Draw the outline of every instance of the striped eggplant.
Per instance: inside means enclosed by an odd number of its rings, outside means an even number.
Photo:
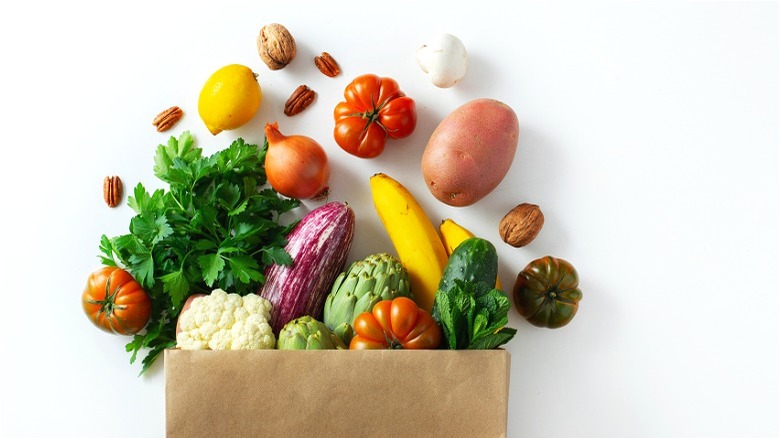
[[[343,202],[329,202],[311,211],[303,217],[287,237],[288,242],[285,248],[294,261],[290,266],[271,264],[265,273],[266,279],[258,294],[270,301],[273,306],[270,323],[274,333],[278,334],[285,324],[299,317],[307,315],[317,319],[321,318],[325,300],[336,277],[344,268],[351,246],[354,233],[355,217],[354,212],[350,206]]]

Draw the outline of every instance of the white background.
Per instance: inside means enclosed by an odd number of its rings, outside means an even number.
[[[332,161],[331,200],[346,200],[356,209],[358,225],[350,260],[393,249],[372,207],[367,177],[382,170],[407,185],[436,223],[449,216],[498,246],[502,283],[509,286],[527,262],[548,254],[570,260],[579,270],[584,297],[574,322],[558,331],[532,327],[511,310],[510,321],[519,333],[507,347],[512,355],[509,437],[778,437],[778,3],[647,2],[578,4],[521,3],[507,11],[509,3],[395,2],[254,2],[243,3],[129,2],[120,9],[106,3],[54,2],[3,6],[0,14],[2,145],[2,297],[0,304],[0,436],[159,437],[164,435],[164,385],[162,360],[142,379],[123,348],[128,339],[101,333],[83,316],[79,300],[87,275],[98,267],[98,237],[125,233],[132,213],[126,203],[109,210],[102,201],[102,177],[118,174],[128,186],[162,187],[152,174],[154,149],[168,137],[153,130],[151,118],[173,104],[187,113],[171,133],[189,129],[208,155],[239,137],[262,143],[264,123],[278,119],[282,132],[306,134],[322,142]],[[506,180],[491,194],[470,208],[452,208],[438,202],[425,189],[418,162],[434,126],[456,106],[478,97],[499,98],[517,110],[521,131],[517,154]],[[381,157],[366,161],[345,154],[332,139],[332,110],[350,79],[367,72],[393,77],[418,104],[419,124],[411,138],[390,142]],[[204,81],[217,67],[240,62],[257,71],[265,97],[258,115],[246,127],[212,137],[197,116],[197,96]],[[434,88],[415,64],[415,49],[442,30],[458,35],[469,49],[471,68],[462,83],[449,90]],[[499,219],[521,201],[540,204],[547,222],[534,243],[520,250],[502,243],[496,231]],[[298,42],[298,58],[284,70],[271,72],[258,57],[254,41],[261,26],[275,21],[287,26]],[[281,114],[284,99],[302,82],[319,92],[315,104],[294,119]],[[333,80],[320,74],[310,60],[324,50],[341,62],[344,73]]]

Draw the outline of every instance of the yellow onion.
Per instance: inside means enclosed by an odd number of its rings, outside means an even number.
[[[266,124],[265,131],[268,147],[265,160],[265,168],[268,182],[276,191],[285,196],[298,199],[320,199],[326,197],[329,189],[328,183],[330,172],[327,155],[323,147],[310,137],[299,135],[284,136],[279,130],[277,122]]]

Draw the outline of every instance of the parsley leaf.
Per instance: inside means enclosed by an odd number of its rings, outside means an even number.
[[[102,235],[99,247],[100,253],[99,258],[102,264],[106,266],[118,266],[114,257],[114,251],[113,246],[110,239],[106,235]]]
[[[243,295],[257,291],[265,280],[263,273],[270,264],[292,264],[292,259],[284,248],[287,236],[296,223],[283,225],[278,221],[281,215],[299,206],[300,200],[282,197],[268,185],[263,165],[267,150],[267,141],[261,146],[249,144],[239,137],[227,147],[206,158],[190,133],[186,131],[177,138],[172,136],[166,143],[158,145],[154,158],[154,175],[168,185],[151,193],[139,182],[127,202],[136,214],[129,220],[129,233],[111,238],[101,235],[98,256],[103,264],[111,266],[123,265],[146,290],[152,301],[152,315],[144,331],[136,335],[126,346],[133,364],[141,351],[148,350],[143,360],[141,373],[146,372],[164,349],[176,346],[175,333],[176,320],[186,297],[196,293],[207,293],[217,287]]]

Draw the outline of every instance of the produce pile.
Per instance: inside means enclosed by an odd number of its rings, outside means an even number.
[[[327,151],[315,140],[302,134],[283,135],[276,120],[265,125],[265,143],[255,146],[239,138],[213,155],[205,157],[188,130],[156,147],[154,174],[168,187],[150,192],[139,182],[126,202],[134,212],[127,234],[99,239],[101,267],[89,276],[82,298],[83,310],[96,326],[111,333],[133,337],[126,347],[133,363],[143,350],[143,374],[165,349],[492,349],[505,345],[517,332],[507,325],[510,299],[498,279],[498,255],[494,245],[447,218],[436,228],[408,188],[385,172],[371,175],[369,184],[376,211],[396,252],[377,252],[348,264],[357,214],[347,202],[328,199],[330,170]],[[513,161],[519,138],[519,124],[513,108],[498,100],[483,98],[466,102],[446,116],[431,134],[421,160],[421,171],[432,196],[449,206],[468,207],[486,196],[505,178]],[[370,74],[359,75],[344,89],[344,100],[335,106],[333,139],[344,152],[368,160],[381,154],[388,140],[409,136],[416,128],[416,104],[393,79]],[[517,311],[533,325],[552,328],[564,327],[575,315],[581,295],[575,268],[563,259],[549,256],[533,261],[519,273],[511,291]],[[263,98],[257,74],[246,66],[234,64],[217,69],[205,82],[198,103],[199,117],[213,136],[243,126],[255,116]],[[418,64],[436,87],[453,87],[467,74],[467,49],[457,37],[444,33],[418,49]],[[501,240],[517,248],[532,243],[545,221],[539,206],[522,202],[497,222]],[[285,27],[276,23],[262,27],[257,42],[260,57],[270,70],[281,70],[296,58],[295,40]],[[285,103],[284,114],[291,118],[309,107],[316,92],[301,84]],[[160,133],[172,129],[185,115],[176,105],[160,113],[152,123]],[[123,186],[120,178],[112,175],[104,180],[104,196],[109,208],[121,204]],[[340,75],[341,67],[328,52],[314,58],[314,66],[330,78]],[[303,199],[323,203],[296,221],[284,226],[280,216],[299,207]]]

